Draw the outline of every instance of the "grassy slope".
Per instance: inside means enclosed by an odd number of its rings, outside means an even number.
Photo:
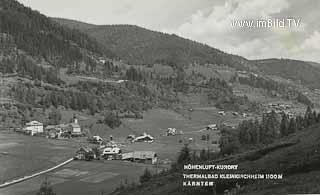
[[[289,144],[276,144],[259,151],[253,151],[233,156],[219,162],[221,164],[239,164],[239,172],[249,173],[259,169],[258,173],[284,173],[284,179],[275,181],[269,180],[264,180],[244,186],[240,189],[240,194],[275,194],[298,193],[319,193],[320,191],[318,183],[319,164],[320,160],[320,147],[319,143],[320,137],[320,126],[316,125],[306,130],[297,133],[283,140],[282,143],[291,143]],[[175,175],[174,174],[154,179],[145,186],[141,186],[132,190],[122,192],[121,194],[174,194],[179,195],[184,193],[181,188],[181,183],[179,182],[180,174]],[[207,164],[215,164],[218,162],[211,162]]]

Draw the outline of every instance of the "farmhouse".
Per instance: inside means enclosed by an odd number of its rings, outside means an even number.
[[[218,130],[217,125],[215,124],[211,124],[207,126],[206,129],[207,130]]]
[[[135,162],[145,163],[152,164],[156,164],[158,159],[156,153],[152,151],[133,151],[135,152],[123,153],[122,156],[122,160],[127,160]]]
[[[235,116],[238,116],[240,114],[237,112],[233,112],[231,113]]]
[[[102,139],[100,136],[96,135],[97,136],[93,136],[92,139],[94,143],[99,143],[99,144],[103,143],[104,139],[103,141],[103,137]]]
[[[225,111],[219,111],[218,114],[222,116],[225,116],[226,115]]]
[[[134,141],[135,142],[153,142],[154,140],[154,139],[151,135],[144,133],[144,134],[140,136],[135,138]]]
[[[93,149],[87,146],[82,146],[76,153],[75,157],[73,157],[77,160],[91,160],[96,158],[96,156],[93,150],[91,150]]]
[[[242,113],[242,115],[244,118],[248,117],[248,114],[246,113]]]
[[[71,136],[71,128],[70,124],[60,124],[58,125],[50,125],[46,126],[45,131],[49,138],[57,139],[64,138],[70,138]]]
[[[25,126],[24,131],[31,135],[34,135],[39,133],[43,133],[43,124],[40,122],[36,121],[32,121],[28,123],[26,123],[26,128]]]
[[[166,133],[168,137],[169,136],[174,136],[178,133],[177,132],[176,128],[168,128]]]
[[[106,159],[110,160],[117,159],[121,159],[121,155],[122,151],[121,150],[117,145],[113,144],[114,145],[108,146],[102,149],[101,155]]]
[[[58,138],[56,139],[60,138],[61,134],[62,134],[62,130],[59,126],[53,125],[48,125],[45,129],[46,132],[49,138]]]
[[[128,135],[127,137],[127,141],[132,142],[133,142],[136,137],[134,136],[136,135]]]

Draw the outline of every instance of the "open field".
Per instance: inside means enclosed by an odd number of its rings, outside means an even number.
[[[149,168],[152,172],[159,171],[166,167],[158,167],[151,165],[118,161],[75,161],[55,171],[9,187],[0,190],[0,195],[34,195],[39,188],[41,183],[47,178],[53,186],[54,191],[59,195],[65,194],[90,195],[101,194],[102,191],[107,194],[111,192],[120,185],[121,181],[123,184],[126,180],[130,184],[137,181],[139,177],[143,172],[145,168]]]
[[[19,134],[16,133],[0,132],[0,182],[3,183],[9,180],[18,178],[39,171],[49,168],[73,156],[79,144],[74,141],[54,140],[49,140],[42,137],[32,137]]]

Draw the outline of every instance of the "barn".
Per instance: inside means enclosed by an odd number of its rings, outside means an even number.
[[[128,160],[128,161],[144,163],[151,164],[156,164],[158,159],[158,155],[155,152],[151,151],[132,151],[134,152],[123,153],[122,156],[122,160]]]

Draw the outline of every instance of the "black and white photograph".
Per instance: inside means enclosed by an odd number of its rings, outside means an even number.
[[[0,0],[0,195],[267,195],[320,194],[320,1],[312,0]]]

